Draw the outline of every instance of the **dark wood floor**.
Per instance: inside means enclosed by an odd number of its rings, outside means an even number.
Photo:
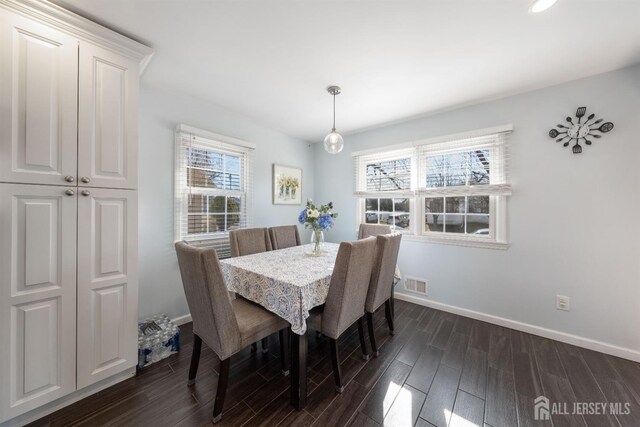
[[[340,341],[343,375],[348,383],[342,395],[335,393],[326,339],[316,339],[314,332],[309,334],[309,403],[304,411],[294,411],[289,403],[288,378],[281,376],[276,338],[271,339],[271,351],[266,355],[252,353],[247,349],[233,358],[230,384],[223,419],[218,425],[277,426],[332,425],[375,426],[381,424],[395,426],[522,426],[539,425],[640,426],[640,364],[569,345],[401,301],[396,301],[396,334],[389,337],[382,313],[376,313],[376,333],[381,355],[366,362],[360,358],[357,329],[351,328]],[[182,352],[145,369],[137,376],[61,410],[33,424],[39,426],[100,425],[133,426],[209,426],[217,380],[217,359],[211,350],[204,348],[195,387],[186,386],[192,343],[190,324],[182,328]],[[533,399],[542,394],[556,402],[613,402],[630,403],[630,415],[556,416],[544,423],[533,421]]]

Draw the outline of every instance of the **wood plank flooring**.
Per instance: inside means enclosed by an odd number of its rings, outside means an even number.
[[[216,426],[380,426],[480,426],[484,427],[545,426],[640,426],[640,364],[463,317],[396,300],[396,335],[388,335],[383,312],[376,313],[374,320],[380,355],[366,362],[361,358],[356,326],[347,331],[339,342],[343,378],[347,384],[342,394],[335,393],[327,340],[309,333],[309,393],[308,404],[303,411],[295,411],[289,404],[289,378],[281,376],[277,335],[271,337],[269,354],[251,353],[248,349],[233,357],[228,391],[222,421]],[[146,368],[135,377],[96,394],[35,422],[32,426],[209,426],[217,382],[218,358],[204,345],[197,380],[194,388],[186,385],[193,338],[189,324],[182,327],[182,349],[180,353]],[[535,421],[533,399],[543,394],[553,402],[566,402],[569,408],[576,402],[604,402],[629,404],[631,413],[624,415],[552,415],[551,421]]]

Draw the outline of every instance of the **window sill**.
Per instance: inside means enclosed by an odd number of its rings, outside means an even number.
[[[404,234],[403,240],[418,242],[437,244],[443,244],[459,246],[480,248],[502,250],[506,250],[510,247],[510,243],[506,242],[500,242],[489,239],[465,238],[455,237],[435,236]]]

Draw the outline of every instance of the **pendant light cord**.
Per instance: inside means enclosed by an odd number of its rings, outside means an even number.
[[[333,126],[332,131],[334,131],[336,130],[335,125],[335,114],[336,110],[335,105],[335,98],[336,94],[334,92],[333,94]]]

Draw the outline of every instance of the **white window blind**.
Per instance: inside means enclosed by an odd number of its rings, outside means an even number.
[[[386,149],[354,153],[354,171],[355,195],[358,201],[358,222],[388,224],[399,231],[435,242],[462,244],[474,246],[502,247],[507,244],[506,197],[511,194],[508,170],[508,136],[511,131],[511,125],[464,134],[405,144]]]
[[[176,130],[175,151],[175,239],[187,241],[194,245],[215,248],[220,258],[231,256],[228,233],[232,230],[251,226],[252,177],[252,158],[253,144],[189,127],[181,124]]]
[[[448,194],[467,195],[509,195],[511,190],[508,180],[508,157],[506,132],[484,136],[431,144],[420,145],[416,147],[419,164],[419,180],[416,191],[423,196]]]

